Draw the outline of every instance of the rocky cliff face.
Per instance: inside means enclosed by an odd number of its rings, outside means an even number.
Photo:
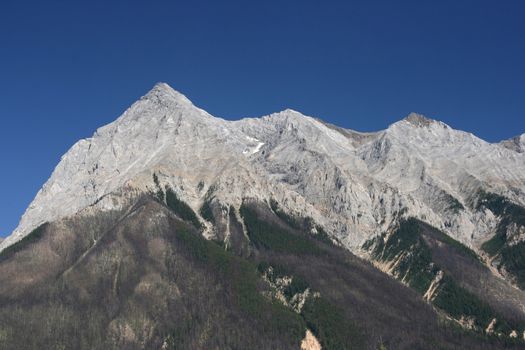
[[[112,209],[120,205],[105,198],[113,192],[142,193],[155,189],[151,174],[156,173],[162,187],[168,185],[197,212],[207,197],[223,206],[239,206],[243,198],[252,198],[268,202],[273,198],[287,211],[303,217],[311,217],[353,252],[358,252],[365,241],[383,233],[402,217],[418,217],[475,249],[493,233],[497,218],[474,207],[479,190],[498,193],[519,204],[525,203],[525,154],[514,148],[488,143],[468,133],[452,129],[445,124],[413,113],[383,131],[372,133],[361,133],[336,127],[289,109],[265,117],[228,121],[214,117],[193,105],[188,99],[165,84],[157,84],[150,92],[134,104],[116,121],[97,130],[93,137],[79,141],[64,155],[52,175],[28,208],[15,232],[0,245],[0,250],[17,241],[40,224],[68,216],[93,205],[103,209]]]
[[[500,142],[501,145],[509,149],[516,151],[516,152],[521,153],[525,152],[525,134],[522,134],[522,135]]]

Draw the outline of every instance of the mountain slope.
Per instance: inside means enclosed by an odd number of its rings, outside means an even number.
[[[396,349],[430,348],[434,343],[445,349],[475,349],[520,348],[496,338],[478,338],[473,334],[462,334],[453,328],[442,325],[439,316],[416,294],[345,250],[319,240],[289,226],[264,204],[248,201],[243,204],[240,213],[233,213],[231,223],[243,221],[252,244],[247,257],[241,257],[213,242],[205,240],[189,222],[183,222],[175,212],[148,196],[138,196],[118,210],[102,212],[87,212],[43,226],[40,233],[29,242],[19,243],[17,249],[6,258],[6,250],[0,255],[0,274],[3,278],[0,290],[0,343],[3,349],[65,348],[88,349],[136,349],[151,348],[174,349],[221,349],[225,348],[298,349],[307,329],[311,329],[324,349],[375,349],[379,344]],[[263,236],[256,230],[265,227]]]
[[[371,253],[372,258],[380,269],[394,276],[419,292],[424,299],[446,313],[464,327],[482,332],[487,331],[509,335],[524,328],[525,292],[511,286],[503,280],[493,275],[489,269],[482,262],[475,252],[436,229],[416,219],[409,219],[400,223],[398,227],[382,236],[371,240],[365,246]]]
[[[27,276],[24,281],[12,277],[2,284],[1,298],[2,349],[67,348],[85,349],[160,348],[173,349],[184,348],[216,348],[252,346],[263,348],[292,348],[304,335],[305,327],[301,319],[283,306],[264,299],[256,290],[256,269],[249,263],[238,259],[199,237],[195,229],[179,220],[165,208],[148,198],[141,198],[121,211],[63,221],[46,227],[42,237],[29,245],[8,262],[1,264],[2,275]],[[288,328],[272,323],[272,319],[281,319]],[[197,249],[206,249],[207,257],[202,257]],[[23,334],[32,334],[29,340]],[[260,315],[254,316],[256,310]]]

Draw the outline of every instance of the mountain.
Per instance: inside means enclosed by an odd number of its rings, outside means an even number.
[[[103,200],[108,194],[123,188],[141,192],[152,189],[152,173],[157,172],[162,185],[170,184],[194,210],[199,208],[206,192],[222,203],[237,205],[246,197],[267,200],[271,197],[298,214],[311,216],[332,231],[351,249],[358,247],[367,239],[382,232],[391,225],[400,209],[407,210],[407,216],[420,217],[465,243],[473,246],[489,236],[493,222],[467,210],[457,213],[448,207],[470,205],[479,189],[501,194],[520,205],[524,205],[525,163],[523,154],[485,142],[471,134],[455,130],[442,123],[414,114],[380,132],[364,134],[331,126],[291,110],[287,110],[261,118],[226,121],[212,116],[192,104],[188,99],[165,84],[159,84],[114,122],[99,129],[92,138],[79,141],[68,151],[26,212],[14,233],[1,247],[9,245],[42,223],[75,213],[99,201],[111,206]]]
[[[159,83],[114,122],[98,129],[91,138],[78,141],[65,155],[24,214],[17,229],[0,244],[0,340],[16,349],[50,346],[59,334],[74,334],[81,330],[81,337],[64,336],[60,339],[66,348],[299,348],[301,341],[325,348],[448,348],[521,348],[525,327],[525,156],[522,137],[494,145],[443,123],[415,113],[379,132],[365,133],[341,128],[289,109],[265,117],[228,121],[211,116],[166,84]],[[39,336],[31,344],[19,336],[26,331]]]

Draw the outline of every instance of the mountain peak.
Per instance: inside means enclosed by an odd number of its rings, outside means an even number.
[[[525,134],[520,135],[507,140],[501,141],[500,144],[505,147],[511,150],[515,151],[519,153],[525,153]]]
[[[191,101],[184,95],[174,89],[166,83],[159,82],[154,85],[154,87],[142,98],[146,99],[155,100],[162,102],[167,102],[174,103],[180,105],[193,105]]]
[[[281,111],[273,113],[269,115],[264,117],[266,119],[274,122],[275,123],[282,124],[286,124],[292,122],[299,122],[299,121],[307,118],[306,116],[299,112],[295,110],[287,108]]]
[[[283,119],[283,120],[287,119],[291,117],[303,117],[305,116],[301,113],[295,110],[288,108],[285,109],[278,112],[275,112],[269,115],[271,117],[277,119]]]
[[[171,91],[175,91],[169,84],[162,82],[158,82],[154,85],[153,89],[162,90]]]
[[[291,114],[305,116],[302,113],[296,110],[289,108],[287,108],[283,110],[277,113],[281,114]]]
[[[431,125],[436,122],[435,120],[425,117],[424,115],[413,112],[411,112],[408,116],[403,119],[403,121],[405,121],[415,126],[420,127],[426,127]]]

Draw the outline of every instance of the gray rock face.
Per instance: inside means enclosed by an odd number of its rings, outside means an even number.
[[[420,114],[412,112],[404,120],[418,127],[428,127],[434,123],[435,121]]]
[[[525,151],[525,134],[523,134],[507,140],[505,140],[500,143],[502,146],[519,153],[524,153]]]
[[[238,207],[245,197],[268,202],[272,199],[291,214],[310,217],[351,250],[358,253],[365,241],[385,231],[401,217],[415,216],[440,229],[469,246],[476,247],[490,235],[497,222],[491,212],[481,212],[474,208],[476,193],[481,189],[501,194],[520,204],[525,204],[525,153],[486,142],[469,133],[455,130],[443,123],[413,114],[381,131],[373,133],[362,133],[337,127],[292,110],[287,110],[264,117],[229,121],[214,117],[196,106],[180,93],[161,83],[157,85],[114,122],[97,130],[93,137],[79,141],[65,154],[51,176],[24,214],[17,229],[0,246],[0,250],[22,238],[40,224],[73,215],[83,210],[112,210],[121,206],[122,198],[156,190],[152,175],[157,174],[161,187],[168,185],[197,212],[204,201],[211,198],[222,205]]]

